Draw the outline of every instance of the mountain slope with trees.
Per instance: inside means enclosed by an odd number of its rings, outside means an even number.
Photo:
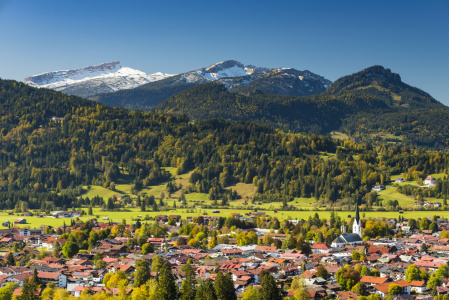
[[[400,76],[380,66],[373,66],[362,71],[339,79],[329,87],[325,93],[306,97],[296,97],[266,94],[256,89],[244,94],[232,93],[217,83],[203,84],[176,94],[156,107],[155,112],[179,113],[185,114],[194,120],[200,120],[218,117],[234,121],[250,120],[286,130],[319,134],[327,134],[333,131],[341,131],[363,142],[375,139],[378,133],[388,134],[395,140],[406,144],[437,148],[445,148],[449,146],[449,133],[448,129],[449,112],[448,108],[434,99],[428,94],[401,81]]]
[[[171,175],[161,167],[175,167],[177,174],[191,173],[186,192],[208,193],[211,200],[220,200],[223,206],[237,197],[224,188],[238,182],[252,184],[258,189],[254,200],[283,202],[283,208],[294,209],[290,202],[296,197],[311,197],[331,203],[352,204],[356,198],[362,198],[367,208],[378,205],[378,199],[370,194],[373,184],[387,182],[391,175],[402,173],[413,179],[423,178],[429,174],[449,171],[449,156],[445,153],[394,145],[334,141],[328,136],[289,133],[251,122],[228,122],[217,118],[191,123],[185,115],[178,116],[139,111],[129,111],[123,108],[111,107],[49,90],[32,88],[16,81],[0,80],[0,178],[0,209],[13,209],[18,212],[34,209],[50,210],[87,205],[96,206],[104,204],[104,200],[97,197],[92,199],[80,197],[83,185],[96,185],[111,189],[115,182],[125,175],[132,178],[132,189],[136,194],[143,187],[169,181]],[[446,179],[440,179],[433,197],[447,197],[449,183]],[[323,159],[321,153],[335,153],[335,159]],[[107,209],[114,209],[113,199],[108,199]],[[147,207],[152,207],[154,199],[144,199]],[[418,189],[412,193],[425,193]]]

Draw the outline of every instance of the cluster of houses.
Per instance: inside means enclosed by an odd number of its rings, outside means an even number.
[[[429,175],[426,178],[424,181],[424,186],[422,187],[429,187],[427,188],[435,187],[437,183],[437,180],[433,177]],[[376,184],[378,185],[373,186],[372,191],[379,192],[383,190],[385,190],[386,187],[385,186],[381,184]],[[399,177],[395,179],[395,183],[403,183],[406,181],[401,177]]]
[[[48,216],[47,217],[56,218],[73,218],[80,217],[80,213],[78,212],[66,211],[54,211]],[[18,218],[12,222],[8,221],[3,222],[2,225],[4,227],[9,227],[12,225],[18,225],[27,224],[27,220],[24,218]],[[21,216],[33,216],[35,215],[31,212],[26,212],[21,214]],[[36,217],[40,217],[42,218],[47,216],[43,214],[37,214]],[[8,213],[10,215],[14,215],[13,211]]]
[[[429,202],[415,201],[415,205],[418,206],[420,206],[432,208],[432,207],[434,208],[438,208],[442,207],[442,204],[438,202]]]
[[[394,299],[433,299],[434,290],[427,289],[427,283],[423,280],[406,281],[405,273],[408,266],[414,264],[430,274],[449,261],[449,239],[439,237],[441,232],[410,230],[407,226],[407,220],[396,224],[392,219],[386,222],[395,225],[392,235],[403,228],[402,238],[387,238],[372,239],[364,243],[361,238],[362,224],[357,207],[352,233],[345,233],[345,227],[342,235],[335,239],[331,245],[310,241],[312,253],[308,256],[297,250],[282,249],[271,245],[262,245],[264,235],[270,234],[272,238],[283,240],[289,235],[277,233],[270,233],[263,229],[255,228],[243,230],[247,232],[253,231],[258,235],[259,243],[254,245],[238,246],[235,238],[229,238],[229,244],[219,244],[212,249],[195,248],[188,245],[177,246],[176,241],[181,237],[150,238],[146,241],[154,246],[155,252],[143,255],[138,247],[128,248],[128,237],[119,237],[101,240],[86,253],[80,253],[70,259],[51,257],[30,260],[27,266],[10,266],[0,267],[0,286],[4,286],[9,282],[15,282],[22,288],[26,278],[32,276],[35,268],[44,285],[52,282],[58,287],[65,288],[77,298],[86,288],[96,292],[109,292],[102,282],[105,275],[119,270],[125,273],[132,284],[137,260],[144,259],[151,263],[155,255],[159,255],[170,264],[176,283],[180,286],[184,279],[185,273],[180,269],[191,259],[198,279],[215,279],[217,270],[231,273],[237,293],[241,295],[247,287],[260,285],[260,272],[269,272],[274,276],[285,297],[294,295],[295,291],[289,288],[293,279],[301,275],[305,280],[312,299],[323,299],[327,297],[338,299],[357,299],[360,295],[352,291],[344,290],[338,283],[335,277],[338,270],[346,265],[354,266],[359,265],[378,270],[378,276],[361,276],[360,281],[365,285],[368,294],[378,294],[383,297],[387,296],[391,284],[399,285],[403,290]],[[55,235],[44,235],[42,229],[25,229],[14,227],[0,230],[0,242],[4,248],[15,243],[21,243],[25,246],[21,252],[11,252],[16,261],[38,248],[46,248],[51,250],[56,241],[62,246],[65,242]],[[168,228],[168,233],[178,231],[180,223],[168,225],[168,219],[179,221],[181,216],[158,215],[156,221]],[[442,285],[436,288],[437,295],[446,295],[449,291],[449,279],[442,278]],[[439,231],[449,229],[449,224],[445,220],[437,219]],[[318,276],[317,271],[319,266],[324,266],[329,275],[327,279]],[[96,254],[100,254],[104,263],[100,269],[95,265],[94,258]],[[364,254],[363,260],[356,260],[352,258],[354,250]],[[97,222],[93,230],[99,230],[112,225]],[[0,263],[7,265],[7,252],[0,256]],[[427,245],[428,252],[420,252],[423,243]],[[213,221],[216,217],[208,216],[203,218]],[[213,225],[206,225],[211,230],[217,230]],[[153,271],[151,276],[158,276]],[[234,217],[241,217],[238,213]]]

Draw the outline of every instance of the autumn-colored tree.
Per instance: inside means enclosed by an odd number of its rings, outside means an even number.
[[[391,283],[388,288],[388,294],[391,295],[398,295],[402,294],[403,290],[401,286],[397,284]]]
[[[152,264],[151,267],[151,271],[155,272],[159,272],[164,263],[164,262],[163,258],[159,255],[155,255],[153,258]]]

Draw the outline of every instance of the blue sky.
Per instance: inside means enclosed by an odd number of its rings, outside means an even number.
[[[180,73],[229,59],[235,59],[243,63],[269,67],[293,67],[301,70],[308,69],[333,81],[342,76],[356,72],[373,65],[380,64],[401,75],[403,81],[424,90],[443,103],[449,106],[449,1],[332,1],[285,1],[106,1],[0,0],[0,78],[21,80],[28,76],[50,71],[78,68],[118,60],[124,65],[147,72]]]

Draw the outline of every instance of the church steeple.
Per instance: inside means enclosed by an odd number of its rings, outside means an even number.
[[[355,222],[359,223],[360,219],[359,212],[359,208],[358,201],[356,201],[356,205],[355,218]]]
[[[355,233],[359,235],[361,238],[362,234],[362,225],[359,213],[359,209],[358,200],[356,202],[355,219],[354,217],[353,228],[353,233]]]

